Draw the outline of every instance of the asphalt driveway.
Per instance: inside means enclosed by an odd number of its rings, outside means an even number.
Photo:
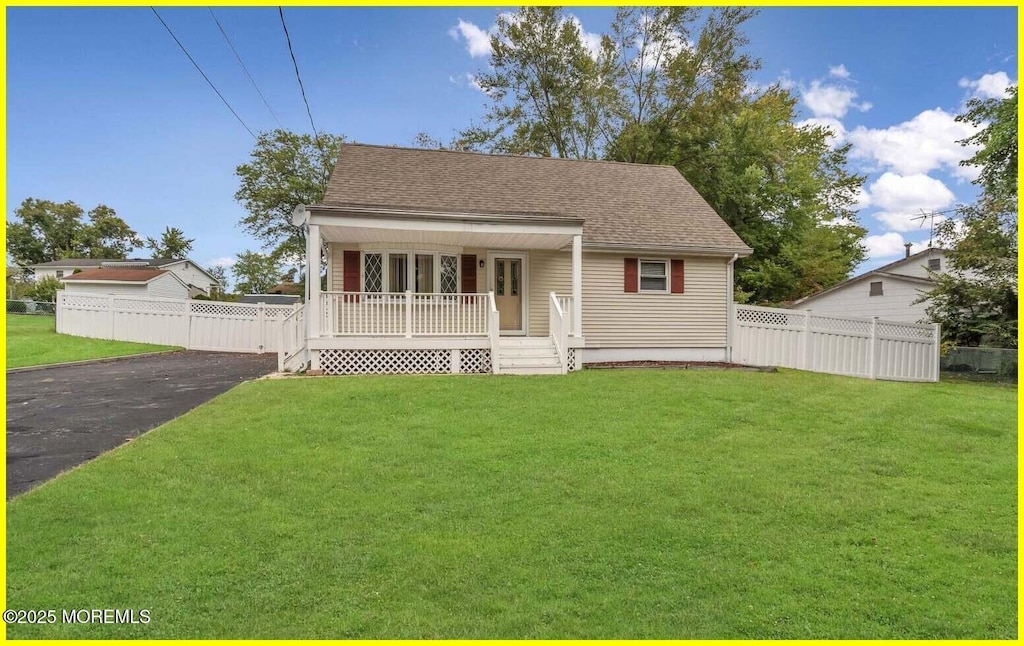
[[[239,383],[276,371],[277,354],[242,354],[184,351],[180,352],[89,364],[48,368],[7,374],[7,494],[8,499],[196,407]]]

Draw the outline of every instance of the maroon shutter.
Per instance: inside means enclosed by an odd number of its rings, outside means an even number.
[[[461,269],[462,293],[477,293],[477,259],[476,255],[466,254],[461,255]]]
[[[684,293],[684,261],[681,259],[671,259],[671,293]]]
[[[639,285],[638,258],[624,258],[624,292],[629,293],[637,293]]]
[[[343,253],[343,291],[348,292],[360,292],[360,252],[357,250],[345,250]],[[358,296],[346,298],[347,302],[349,298],[358,300]]]

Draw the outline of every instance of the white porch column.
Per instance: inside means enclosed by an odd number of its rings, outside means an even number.
[[[572,326],[572,336],[582,336],[582,234],[573,235],[572,250],[572,295],[573,299]]]
[[[308,337],[312,338],[320,336],[321,317],[320,286],[320,268],[321,238],[319,225],[310,224],[307,233],[306,291],[307,297]]]

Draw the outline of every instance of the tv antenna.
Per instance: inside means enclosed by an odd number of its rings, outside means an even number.
[[[919,228],[923,227],[925,220],[930,220],[930,225],[928,247],[930,249],[933,245],[933,239],[935,226],[935,218],[940,215],[940,213],[934,212],[926,212],[922,209],[920,209],[921,215],[909,218],[914,221],[920,221]]]

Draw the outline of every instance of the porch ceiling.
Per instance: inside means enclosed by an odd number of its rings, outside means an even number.
[[[434,244],[478,248],[530,249],[558,250],[572,245],[572,235],[565,233],[546,233],[497,230],[493,231],[479,230],[487,225],[476,224],[469,230],[460,231],[440,230],[375,228],[325,225],[321,226],[321,234],[325,241],[339,243],[389,243]]]

